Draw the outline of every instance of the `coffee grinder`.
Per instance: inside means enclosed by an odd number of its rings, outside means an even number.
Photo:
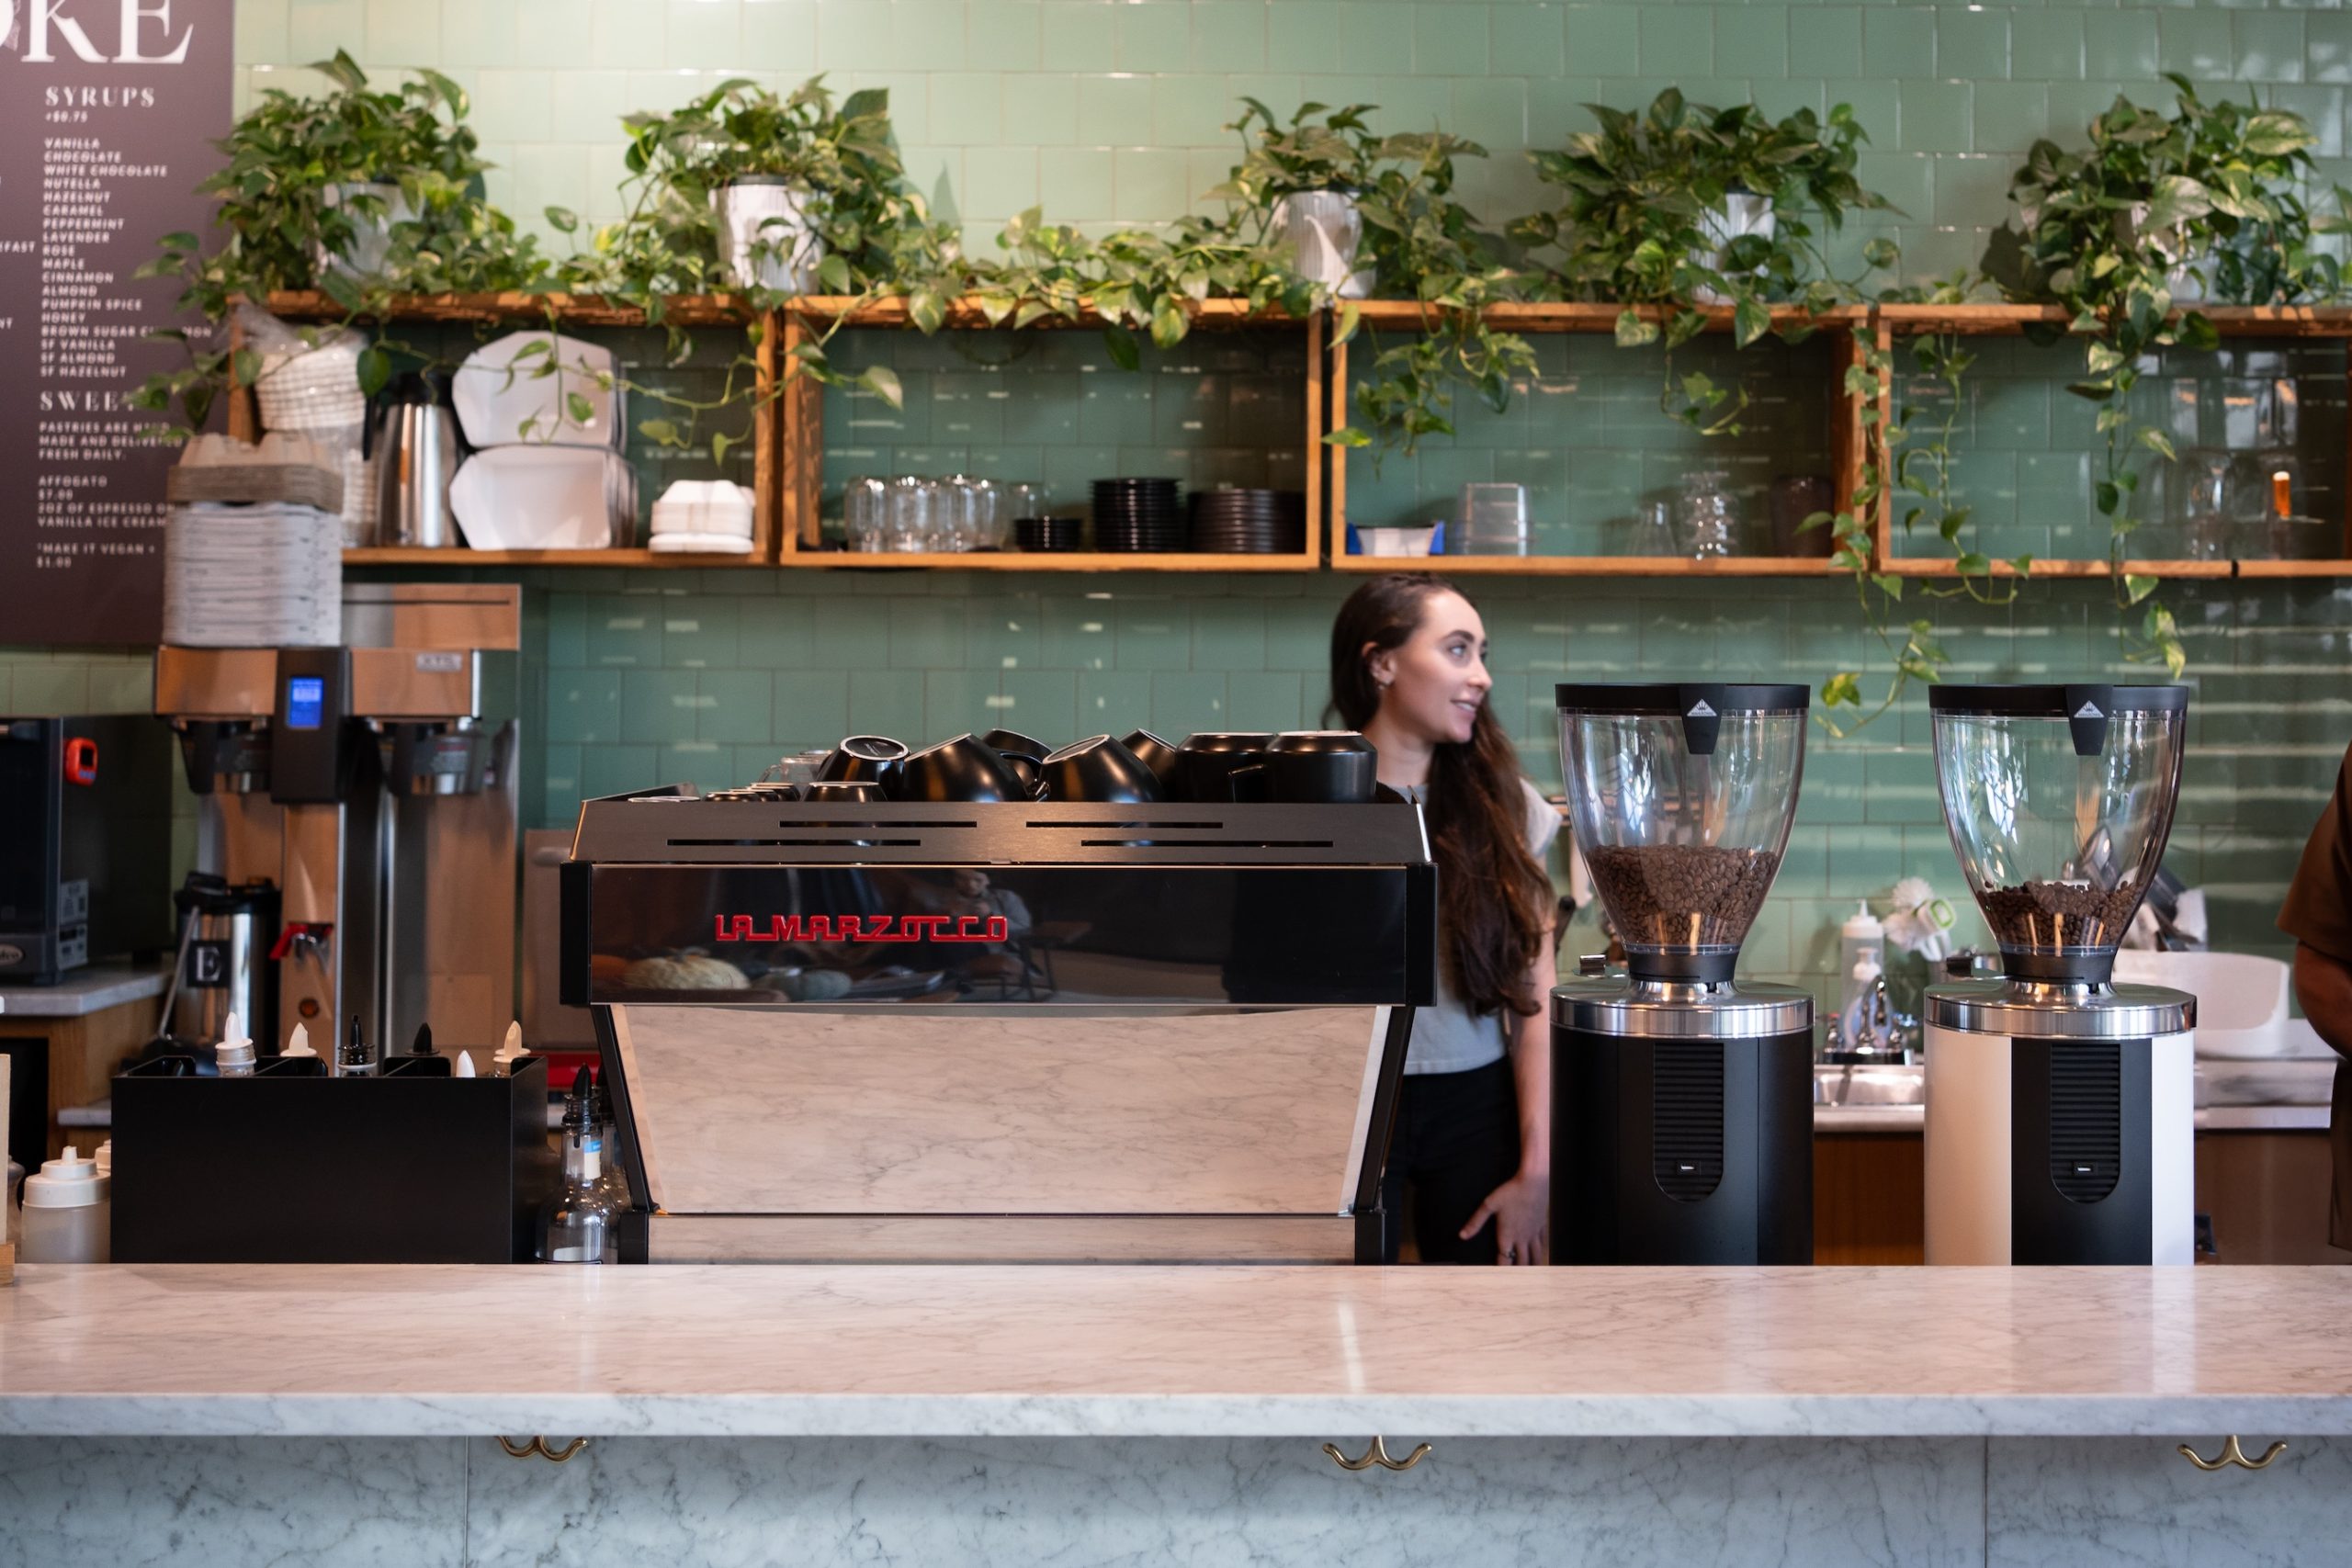
[[[1812,997],[1792,987],[1734,984],[1738,951],[1777,874],[1793,817],[1804,756],[1809,693],[1800,685],[1689,683],[1558,686],[1564,773],[1575,836],[1627,959],[1622,975],[1587,958],[1580,977],[1553,992],[1555,1174],[1551,1235],[1558,1261],[1589,1265],[1807,1264],[1812,1258]]]
[[[2004,976],[1931,987],[1926,998],[1926,1260],[1930,1264],[2188,1264],[2193,1261],[2193,997],[2172,989],[2111,984],[2114,953],[2160,865],[2182,775],[2187,690],[2179,686],[2046,685],[1937,686],[1929,694],[1942,811],[1962,868],[2000,949]]]

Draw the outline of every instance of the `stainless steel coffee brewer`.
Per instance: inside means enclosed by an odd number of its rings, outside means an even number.
[[[511,585],[345,584],[341,646],[327,648],[160,648],[153,706],[178,732],[187,781],[198,798],[196,869],[249,891],[275,890],[275,1029],[254,1036],[271,1050],[296,1021],[306,1023],[322,1051],[355,1013],[371,1044],[407,1040],[429,1018],[436,1040],[453,1045],[492,1045],[514,1015],[514,955],[517,868],[516,692],[520,590]],[[202,998],[174,1012],[198,1029],[217,1008]]]

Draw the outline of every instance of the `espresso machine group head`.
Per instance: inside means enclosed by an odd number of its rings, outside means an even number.
[[[1809,701],[1802,685],[1565,684],[1557,688],[1564,773],[1574,832],[1625,955],[1625,974],[1611,976],[1597,960],[1552,995],[1555,1146],[1563,1156],[1552,1190],[1555,1256],[1568,1264],[1805,1264],[1812,1253],[1812,998],[1786,986],[1734,984],[1738,952],[1781,865],[1801,784]]]
[[[2193,1260],[2193,997],[2177,990],[2111,984],[2115,953],[2155,876],[2173,821],[2184,761],[2187,690],[2181,686],[1937,685],[1929,694],[1939,794],[1955,853],[2000,950],[2003,977],[1934,987],[1926,996],[1926,1252],[1928,1264],[2188,1264]]]

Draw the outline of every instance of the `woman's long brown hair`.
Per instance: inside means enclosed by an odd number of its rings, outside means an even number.
[[[1488,702],[1480,704],[1468,742],[1435,745],[1427,793],[1427,818],[1439,874],[1440,921],[1455,990],[1478,1016],[1505,1010],[1524,1017],[1539,1010],[1542,1000],[1528,990],[1527,973],[1542,948],[1552,900],[1550,882],[1525,847],[1527,803],[1514,749]],[[1346,600],[1334,620],[1330,649],[1331,695],[1329,707],[1348,728],[1362,730],[1378,711],[1381,694],[1370,668],[1372,653],[1397,649],[1419,630],[1431,595],[1460,591],[1443,576],[1426,571],[1385,574],[1367,579]]]

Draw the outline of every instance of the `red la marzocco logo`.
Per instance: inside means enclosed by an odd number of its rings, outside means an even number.
[[[884,915],[876,917],[772,915],[763,929],[755,916],[745,914],[718,914],[714,917],[715,942],[940,942],[1001,943],[1010,940],[1009,924],[1005,916]]]

